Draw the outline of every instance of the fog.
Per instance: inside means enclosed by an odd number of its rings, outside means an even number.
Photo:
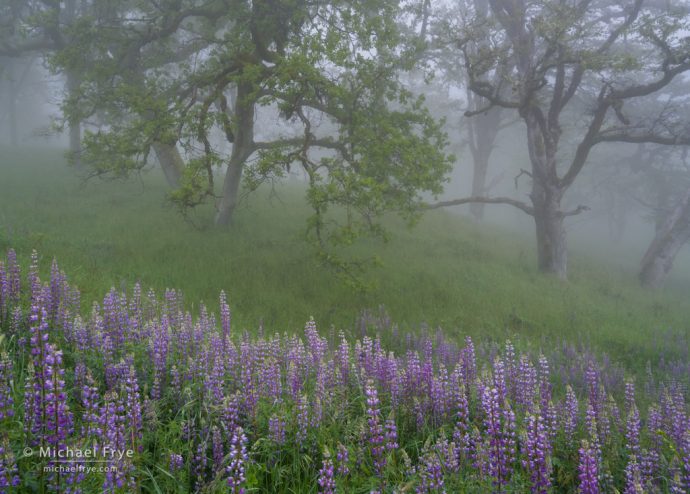
[[[664,220],[662,215],[671,211],[690,179],[686,143],[668,147],[654,142],[642,148],[638,136],[626,137],[632,142],[599,144],[589,152],[584,167],[572,186],[564,187],[559,214],[564,214],[564,229],[568,247],[578,256],[590,257],[627,272],[635,272]],[[29,50],[25,53],[7,48],[0,62],[0,141],[5,148],[72,147],[90,132],[104,130],[107,135],[137,120],[116,105],[99,109],[98,93],[85,84],[80,97],[72,82],[95,76],[62,70],[50,54]],[[426,106],[448,137],[448,146],[438,151],[454,154],[453,166],[440,196],[421,190],[425,202],[449,201],[478,195],[472,184],[476,165],[471,140],[479,138],[483,131],[472,122],[482,117],[477,101],[490,101],[479,91],[468,89],[468,80],[459,67],[451,68],[442,50],[433,50],[425,67],[402,73],[402,85],[414,94],[424,96]],[[257,100],[251,112],[253,142],[266,144],[264,149],[254,149],[246,160],[246,174],[257,172],[260,179],[309,181],[309,167],[317,171],[322,163],[338,159],[338,147],[312,148],[300,155],[296,150],[279,168],[262,158],[275,141],[298,141],[311,132],[309,140],[336,141],[342,125],[335,116],[314,105],[299,107],[293,103],[306,95],[290,99]],[[208,195],[224,196],[234,208],[234,198],[228,199],[227,184],[223,187],[225,164],[233,159],[235,146],[228,125],[238,125],[232,118],[223,125],[221,107],[236,106],[237,88],[229,83],[223,97],[206,105],[206,111],[215,111],[216,124],[202,124],[201,115],[178,125],[179,136],[167,151],[180,156],[178,176],[186,164],[210,160],[215,191],[203,193],[197,190],[183,200],[191,203],[209,201]],[[500,117],[500,129],[491,147],[482,194],[486,198],[506,198],[531,206],[535,173],[530,160],[528,129],[516,111],[504,108]],[[648,128],[656,130],[662,121],[667,132],[687,131],[687,125],[673,107],[687,103],[688,78],[681,74],[668,87],[626,105],[623,113],[618,106],[608,112],[626,123],[631,117],[638,122],[657,119]],[[587,121],[597,103],[595,91],[587,86],[569,105],[561,117],[562,137],[557,145],[555,174],[564,174],[587,129]],[[527,239],[534,237],[535,219],[509,204],[484,204],[482,224],[506,230]],[[690,283],[690,248],[686,244],[678,253],[667,285],[687,288]],[[119,158],[113,150],[108,165],[90,163],[69,172],[87,176],[92,165],[102,174],[128,175],[129,169],[116,170]],[[334,62],[324,62],[321,71],[344,87],[355,79]],[[147,160],[150,173],[160,173],[157,162],[165,169],[167,163],[150,149],[145,154],[129,152],[136,169],[140,160]],[[441,3],[438,17],[429,17],[440,40],[444,29],[455,21],[444,24],[443,9],[453,9],[452,3]],[[172,61],[159,67],[168,71],[163,81],[175,81],[187,68]],[[210,63],[216,53],[208,47],[195,50],[195,64]],[[643,76],[643,67],[635,67],[620,80],[629,85],[635,76]],[[466,205],[445,208],[478,221]],[[426,31],[427,18],[420,29],[421,15],[407,20],[418,33]],[[486,66],[478,76],[487,77],[497,73],[497,67]],[[68,136],[69,122],[82,118],[76,132]],[[176,41],[182,47],[189,46],[188,33],[182,33]],[[636,48],[645,40],[633,38],[624,42]],[[377,50],[366,48],[364,59],[378,56]],[[556,84],[555,75],[549,72],[543,84]],[[681,30],[669,43],[682,39],[687,33]],[[329,179],[332,172],[328,167],[319,180]],[[110,47],[102,64],[114,58]],[[264,60],[264,67],[274,68],[275,62]],[[191,107],[199,102],[194,97],[187,104]],[[280,51],[282,40],[271,46]],[[108,143],[113,149],[122,144]],[[650,9],[662,8],[653,3]]]

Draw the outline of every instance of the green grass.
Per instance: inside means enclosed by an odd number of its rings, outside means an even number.
[[[156,170],[131,181],[81,181],[65,164],[60,150],[40,149],[16,151],[0,150],[0,249],[14,247],[25,262],[33,248],[41,253],[44,273],[54,257],[82,292],[85,305],[101,298],[110,287],[126,287],[136,281],[161,293],[166,287],[182,289],[191,309],[201,301],[215,309],[220,289],[227,291],[236,327],[256,328],[262,320],[268,331],[296,330],[312,315],[321,327],[352,328],[361,310],[383,305],[396,323],[409,327],[441,325],[449,334],[478,335],[499,340],[514,338],[523,346],[546,347],[561,339],[584,343],[604,351],[633,369],[642,369],[647,360],[687,358],[690,302],[679,289],[650,293],[637,287],[634,274],[575,253],[571,262],[571,280],[566,283],[537,273],[531,238],[495,228],[477,226],[459,216],[437,210],[429,214],[411,231],[393,217],[387,221],[393,236],[387,244],[367,240],[357,247],[359,253],[380,256],[384,264],[367,275],[376,286],[366,294],[351,291],[317,262],[303,236],[308,211],[298,184],[262,190],[244,201],[230,230],[217,230],[210,225],[211,207],[201,208],[187,222],[165,201],[165,184]]]

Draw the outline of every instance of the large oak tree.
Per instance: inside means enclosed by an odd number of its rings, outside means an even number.
[[[673,81],[690,69],[689,15],[686,2],[669,6],[665,3],[641,0],[489,0],[491,15],[485,18],[469,16],[445,30],[454,32],[472,92],[487,101],[486,107],[471,112],[476,115],[496,107],[517,111],[525,126],[530,168],[524,172],[532,180],[529,201],[505,197],[468,197],[436,204],[440,206],[477,202],[510,204],[533,216],[535,224],[539,268],[563,278],[567,276],[566,218],[584,211],[585,207],[563,208],[564,196],[580,174],[595,146],[605,142],[649,142],[672,145],[688,144],[690,134],[681,122],[668,120],[659,104],[659,114],[635,118],[626,111],[638,102],[654,100]],[[492,39],[478,50],[472,40],[479,38]]]

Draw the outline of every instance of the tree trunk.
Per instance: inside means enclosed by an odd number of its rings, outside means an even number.
[[[4,68],[6,72],[7,81],[6,88],[7,86],[8,101],[7,99],[8,109],[7,113],[10,142],[12,146],[18,146],[17,104],[18,90],[19,85],[15,80],[15,71],[16,61],[12,58],[3,59]]]
[[[489,161],[499,129],[501,120],[501,109],[496,107],[490,109],[483,113],[471,117],[468,123],[469,145],[473,160],[473,173],[472,196],[479,197],[484,197],[488,193],[486,182],[488,173]],[[485,99],[477,96],[468,90],[468,101],[473,110],[487,107],[488,103]],[[485,203],[471,203],[470,211],[475,220],[479,222],[483,219]],[[481,0],[476,0],[475,3],[478,8],[488,9],[488,2],[485,6]]]
[[[489,159],[489,153],[478,153],[473,156],[473,169],[472,196],[479,197],[483,197],[486,192],[486,180],[488,171]],[[470,212],[477,222],[483,220],[485,203],[470,203]]]
[[[246,161],[254,151],[254,134],[253,130],[255,109],[254,100],[251,95],[253,88],[249,83],[239,83],[237,89],[237,95],[234,113],[235,128],[233,146],[223,185],[222,196],[217,206],[216,225],[225,226],[231,223],[238,199],[243,169]]]
[[[10,144],[13,146],[18,146],[17,114],[17,92],[15,91],[14,82],[10,81],[9,88],[10,86],[9,94],[8,103],[9,107],[8,110],[8,114],[9,122],[8,120],[10,139]]]
[[[163,171],[167,182],[170,187],[175,188],[179,186],[181,178],[185,165],[177,147],[174,143],[155,141],[152,146]]]
[[[76,118],[72,118],[68,120],[69,138],[69,148],[70,158],[77,168],[81,168],[81,122]],[[66,89],[69,97],[71,98],[75,97],[80,83],[78,75],[73,72],[67,72],[66,77]]]
[[[567,253],[566,232],[564,226],[564,217],[560,210],[563,191],[553,186],[541,186],[535,180],[532,192],[530,196],[533,204],[538,258],[538,267],[542,272],[555,274],[559,279],[567,280]]]
[[[662,226],[658,228],[654,239],[650,245],[642,260],[639,278],[642,285],[648,288],[658,288],[666,278],[673,264],[675,257],[683,246],[690,241],[690,187],[676,206],[667,217]]]

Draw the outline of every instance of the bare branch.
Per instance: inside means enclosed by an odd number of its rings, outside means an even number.
[[[531,178],[533,178],[533,174],[526,170],[521,168],[520,171],[520,172],[514,179],[515,186],[516,190],[518,188],[518,184],[519,178],[523,175],[525,175]]]
[[[534,215],[534,209],[526,203],[511,198],[499,197],[492,198],[473,196],[475,197],[470,197],[446,201],[443,201],[432,204],[426,205],[424,209],[434,209],[472,203],[497,204],[507,204],[515,207],[530,215]]]
[[[576,209],[570,211],[564,212],[559,212],[559,216],[563,218],[566,217],[578,215],[582,213],[582,212],[589,211],[592,209],[587,206],[583,205],[578,205]]]

